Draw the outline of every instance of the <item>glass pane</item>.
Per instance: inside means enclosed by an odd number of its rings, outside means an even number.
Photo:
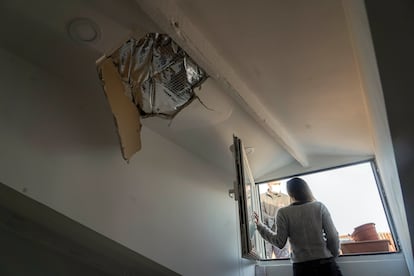
[[[259,186],[260,199],[262,218],[262,222],[270,228],[271,230],[276,231],[276,216],[279,209],[283,207],[288,206],[291,202],[289,195],[284,191],[282,191],[282,186],[280,181],[271,181],[266,183]],[[289,258],[290,254],[290,247],[289,242],[281,249],[264,240],[265,254],[265,259],[285,259]],[[284,189],[285,191],[285,184]]]
[[[248,160],[241,141],[236,137],[234,137],[234,151],[237,176],[237,185],[239,210],[241,237],[242,251],[242,257],[250,259],[264,259],[264,246],[260,234],[256,231],[256,227],[253,218],[253,212],[260,214],[260,203],[256,186],[250,170]]]
[[[253,212],[260,213],[260,202],[255,183],[251,172],[246,154],[242,146],[242,152],[244,163],[244,176],[245,184],[244,182],[246,196],[246,200],[248,221],[248,230],[252,253],[253,253],[260,259],[264,258],[264,248],[261,237],[256,228],[253,217]]]

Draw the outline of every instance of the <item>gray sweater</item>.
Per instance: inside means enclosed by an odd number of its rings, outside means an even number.
[[[291,261],[294,263],[326,258],[335,257],[339,256],[339,242],[338,233],[332,221],[329,211],[321,202],[315,201],[299,204],[294,203],[286,207],[279,209],[276,221],[276,232],[271,231],[268,227],[261,222],[257,225],[257,229],[263,238],[278,247],[283,248],[286,243],[288,238],[291,246]]]

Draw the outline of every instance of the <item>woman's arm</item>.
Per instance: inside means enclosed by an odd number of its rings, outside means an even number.
[[[287,233],[287,224],[285,218],[282,216],[280,210],[277,215],[276,222],[276,232],[274,232],[268,227],[259,220],[259,216],[255,212],[254,214],[255,222],[257,226],[257,229],[260,234],[265,240],[278,247],[279,248],[283,248],[285,245],[287,241],[288,234]]]

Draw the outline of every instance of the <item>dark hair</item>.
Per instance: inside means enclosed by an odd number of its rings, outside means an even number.
[[[298,201],[302,201],[306,202],[307,201],[311,201],[315,200],[315,199],[308,185],[305,180],[304,180],[300,178],[296,177],[287,181],[287,190],[288,194],[296,200]]]

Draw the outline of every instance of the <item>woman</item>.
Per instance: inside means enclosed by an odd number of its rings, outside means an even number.
[[[342,276],[341,272],[334,259],[339,255],[339,237],[328,210],[321,202],[316,201],[307,183],[302,178],[292,178],[287,183],[287,191],[293,202],[289,206],[279,209],[276,220],[276,232],[272,231],[260,221],[258,215],[254,214],[257,229],[264,239],[278,247],[283,248],[289,238],[291,249],[291,260],[293,263],[293,270],[294,276],[299,276],[303,275],[310,276],[314,275],[321,276]]]

